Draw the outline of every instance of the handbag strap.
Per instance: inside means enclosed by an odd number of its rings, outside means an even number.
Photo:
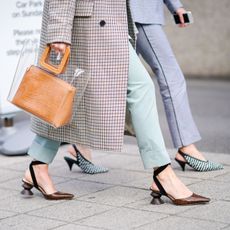
[[[40,59],[40,63],[41,67],[42,67],[47,70],[57,75],[63,73],[65,70],[69,59],[70,53],[70,47],[67,47],[61,61],[59,65],[54,65],[49,62],[49,59],[51,50],[51,46],[49,45],[47,45],[42,54]]]

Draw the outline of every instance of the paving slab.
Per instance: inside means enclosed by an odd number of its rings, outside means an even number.
[[[58,221],[45,218],[36,217],[22,214],[20,215],[14,216],[0,221],[0,229],[5,230],[9,230],[7,229],[14,230],[39,230],[43,229],[46,230],[57,227],[64,224],[63,223],[62,221]]]
[[[185,171],[181,171],[179,168],[175,168],[176,174],[179,176],[183,176],[192,178],[203,179],[212,179],[218,176],[224,175],[229,172],[230,172],[230,168],[229,166],[225,166],[224,169],[220,170],[205,172],[201,172],[195,171],[188,166],[186,170]]]
[[[144,178],[147,176],[146,173],[142,172],[137,172],[128,170],[118,169],[109,169],[111,170],[107,173],[90,175],[85,175],[85,176],[81,178],[81,180],[90,181],[108,184],[119,185],[127,184],[129,182],[140,179]]]
[[[226,172],[228,173],[219,176],[213,177],[212,180],[217,181],[223,182],[230,183],[230,172]]]
[[[29,158],[28,156],[14,156],[12,157],[11,155],[11,157],[3,155],[0,155],[0,167],[3,168],[8,168],[11,164],[11,166],[15,165],[19,163],[23,164],[25,161],[25,160]]]
[[[133,171],[137,171],[147,173],[152,174],[153,170],[151,169],[144,169],[144,167],[141,159],[137,160],[139,161],[135,161],[131,163],[126,164],[123,168],[123,169]]]
[[[19,214],[15,212],[3,211],[5,210],[0,210],[0,224],[2,219],[3,219],[17,215]]]
[[[222,182],[220,181],[206,180],[197,183],[190,186],[189,187],[192,191],[196,193],[201,194],[204,196],[208,196],[209,197],[213,200],[219,200],[224,199],[228,197],[230,193],[229,194],[230,188],[230,183]]]
[[[73,180],[58,184],[57,186],[60,191],[63,191],[75,194],[76,198],[89,194],[104,190],[109,188],[114,185],[110,185],[106,184],[92,182],[86,181],[76,180]]]
[[[27,169],[31,161],[31,158],[28,156],[23,156],[19,157],[15,157],[16,158],[14,159],[11,158],[15,158],[13,157],[7,157],[4,159],[3,160],[5,161],[5,165],[3,165],[2,164],[1,169],[5,169],[19,172],[21,173],[25,171],[25,169]]]
[[[135,210],[121,207],[122,208],[117,208],[98,215],[93,216],[77,222],[78,223],[85,224],[89,226],[101,228],[118,230],[133,229],[142,225],[161,219],[166,217],[166,215],[162,214],[144,211]]]
[[[22,177],[20,178],[12,179],[4,182],[0,182],[0,189],[6,188],[7,189],[17,191],[18,193],[19,195],[19,193],[22,189]],[[55,186],[56,184],[58,188],[59,187],[58,184],[69,181],[70,179],[65,178],[61,177],[52,176],[52,179],[55,184]],[[35,190],[34,188],[33,190]]]
[[[213,230],[221,229],[227,226],[226,224],[209,221],[199,220],[191,218],[193,217],[187,218],[178,217],[174,216],[170,216],[170,217],[156,221],[146,225],[144,225],[138,228],[135,228],[135,230],[151,230],[155,229],[166,230],[172,229],[181,230],[202,230],[206,229]]]
[[[153,181],[153,177],[152,174],[147,174],[146,172],[146,176],[143,178],[127,182],[124,186],[126,186],[131,187],[144,189],[149,190],[150,187]]]
[[[51,205],[55,205],[64,201],[49,201],[44,199],[41,194],[37,192],[33,194],[35,195],[30,198],[26,198],[22,197],[18,192],[17,195],[11,196],[6,199],[0,201],[0,209],[3,210],[21,213],[24,213],[44,207],[50,206]]]
[[[223,199],[226,201],[230,201],[230,194],[226,195],[227,196]]]
[[[129,167],[128,167],[130,164],[139,163],[141,164],[141,160],[140,156],[136,156],[124,154],[110,154],[108,153],[105,157],[95,160],[94,163],[96,163],[100,165],[102,165],[111,169],[129,169]],[[142,172],[144,169],[142,164],[142,166]]]
[[[18,192],[17,191],[9,190],[11,189],[0,188],[0,210],[3,206],[4,207],[2,203],[7,200],[9,201],[14,198],[11,197],[15,197],[13,196],[18,195]]]
[[[105,191],[100,191],[90,195],[84,196],[79,198],[80,200],[92,202],[102,204],[110,205],[118,207],[140,200],[144,199],[144,198],[148,197],[149,193],[148,191],[140,189],[125,187],[117,186],[104,190]]]
[[[58,167],[50,167],[50,174],[53,176],[61,177],[69,179],[71,178],[72,179],[78,179],[86,176],[86,174],[82,172],[82,171],[78,166],[74,165],[72,171],[70,171],[66,163],[63,160],[63,163]]]
[[[151,212],[155,212],[164,214],[173,215],[184,212],[185,210],[189,210],[193,208],[193,206],[178,206],[172,205],[172,203],[168,198],[162,197],[162,199],[164,202],[164,204],[160,205],[153,205],[151,204],[152,198],[149,192],[149,196],[147,198],[134,202],[125,205],[122,207],[126,207],[131,208],[135,210],[142,210]]]
[[[76,200],[70,200],[72,201],[67,201],[59,204],[50,206],[34,211],[30,212],[30,215],[41,217],[48,217],[54,220],[59,220],[69,222],[73,222],[87,217],[96,215],[97,214],[102,213],[114,208],[110,206],[106,205],[97,204],[93,203],[80,201]]]
[[[226,227],[222,228],[222,230],[230,230],[230,225],[229,225]]]
[[[201,206],[194,206],[194,208],[184,212],[180,214],[178,215],[182,217],[194,218],[211,221],[223,223],[230,224],[230,211],[229,213],[230,207],[230,202],[224,201],[216,201],[207,205]]]
[[[98,228],[86,226],[81,225],[77,224],[69,224],[65,225],[55,228],[57,230],[96,230],[100,229],[103,230],[103,228]]]
[[[0,183],[6,181],[10,180],[11,179],[17,178],[23,175],[21,174],[23,173],[18,172],[8,169],[0,169],[0,176],[1,174],[0,179]]]

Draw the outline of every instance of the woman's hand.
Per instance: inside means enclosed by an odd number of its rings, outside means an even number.
[[[54,50],[56,54],[60,54],[58,53],[64,54],[66,49],[69,45],[70,44],[62,43],[53,43],[50,45],[53,50]]]
[[[176,13],[179,17],[180,18],[180,22],[179,27],[186,27],[187,26],[184,21],[183,14],[187,12],[186,11],[184,8],[178,8],[176,12]]]

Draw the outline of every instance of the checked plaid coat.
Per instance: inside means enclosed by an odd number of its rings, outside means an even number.
[[[41,121],[36,118],[32,117],[32,131],[39,135],[55,140],[71,143],[77,143],[85,145],[95,149],[110,150],[120,150],[123,143],[123,137],[125,121],[125,115],[129,58],[128,43],[128,33],[134,38],[134,32],[129,7],[129,2],[125,0],[45,0],[42,24],[40,52],[47,44],[55,42],[63,42],[71,44],[71,57],[66,72],[59,77],[71,82],[74,72],[77,67],[86,71],[80,79],[86,79],[90,76],[88,83],[81,100],[77,99],[74,108],[73,118],[71,123],[63,127],[56,129]],[[73,82],[79,92],[83,92],[83,85],[79,79]]]

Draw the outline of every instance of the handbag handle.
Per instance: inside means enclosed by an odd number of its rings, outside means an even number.
[[[54,65],[48,62],[51,50],[51,46],[47,45],[43,52],[39,62],[41,66],[47,70],[51,71],[52,72],[57,75],[62,73],[64,72],[67,65],[70,54],[70,47],[66,47],[66,49],[61,61],[59,65]]]

